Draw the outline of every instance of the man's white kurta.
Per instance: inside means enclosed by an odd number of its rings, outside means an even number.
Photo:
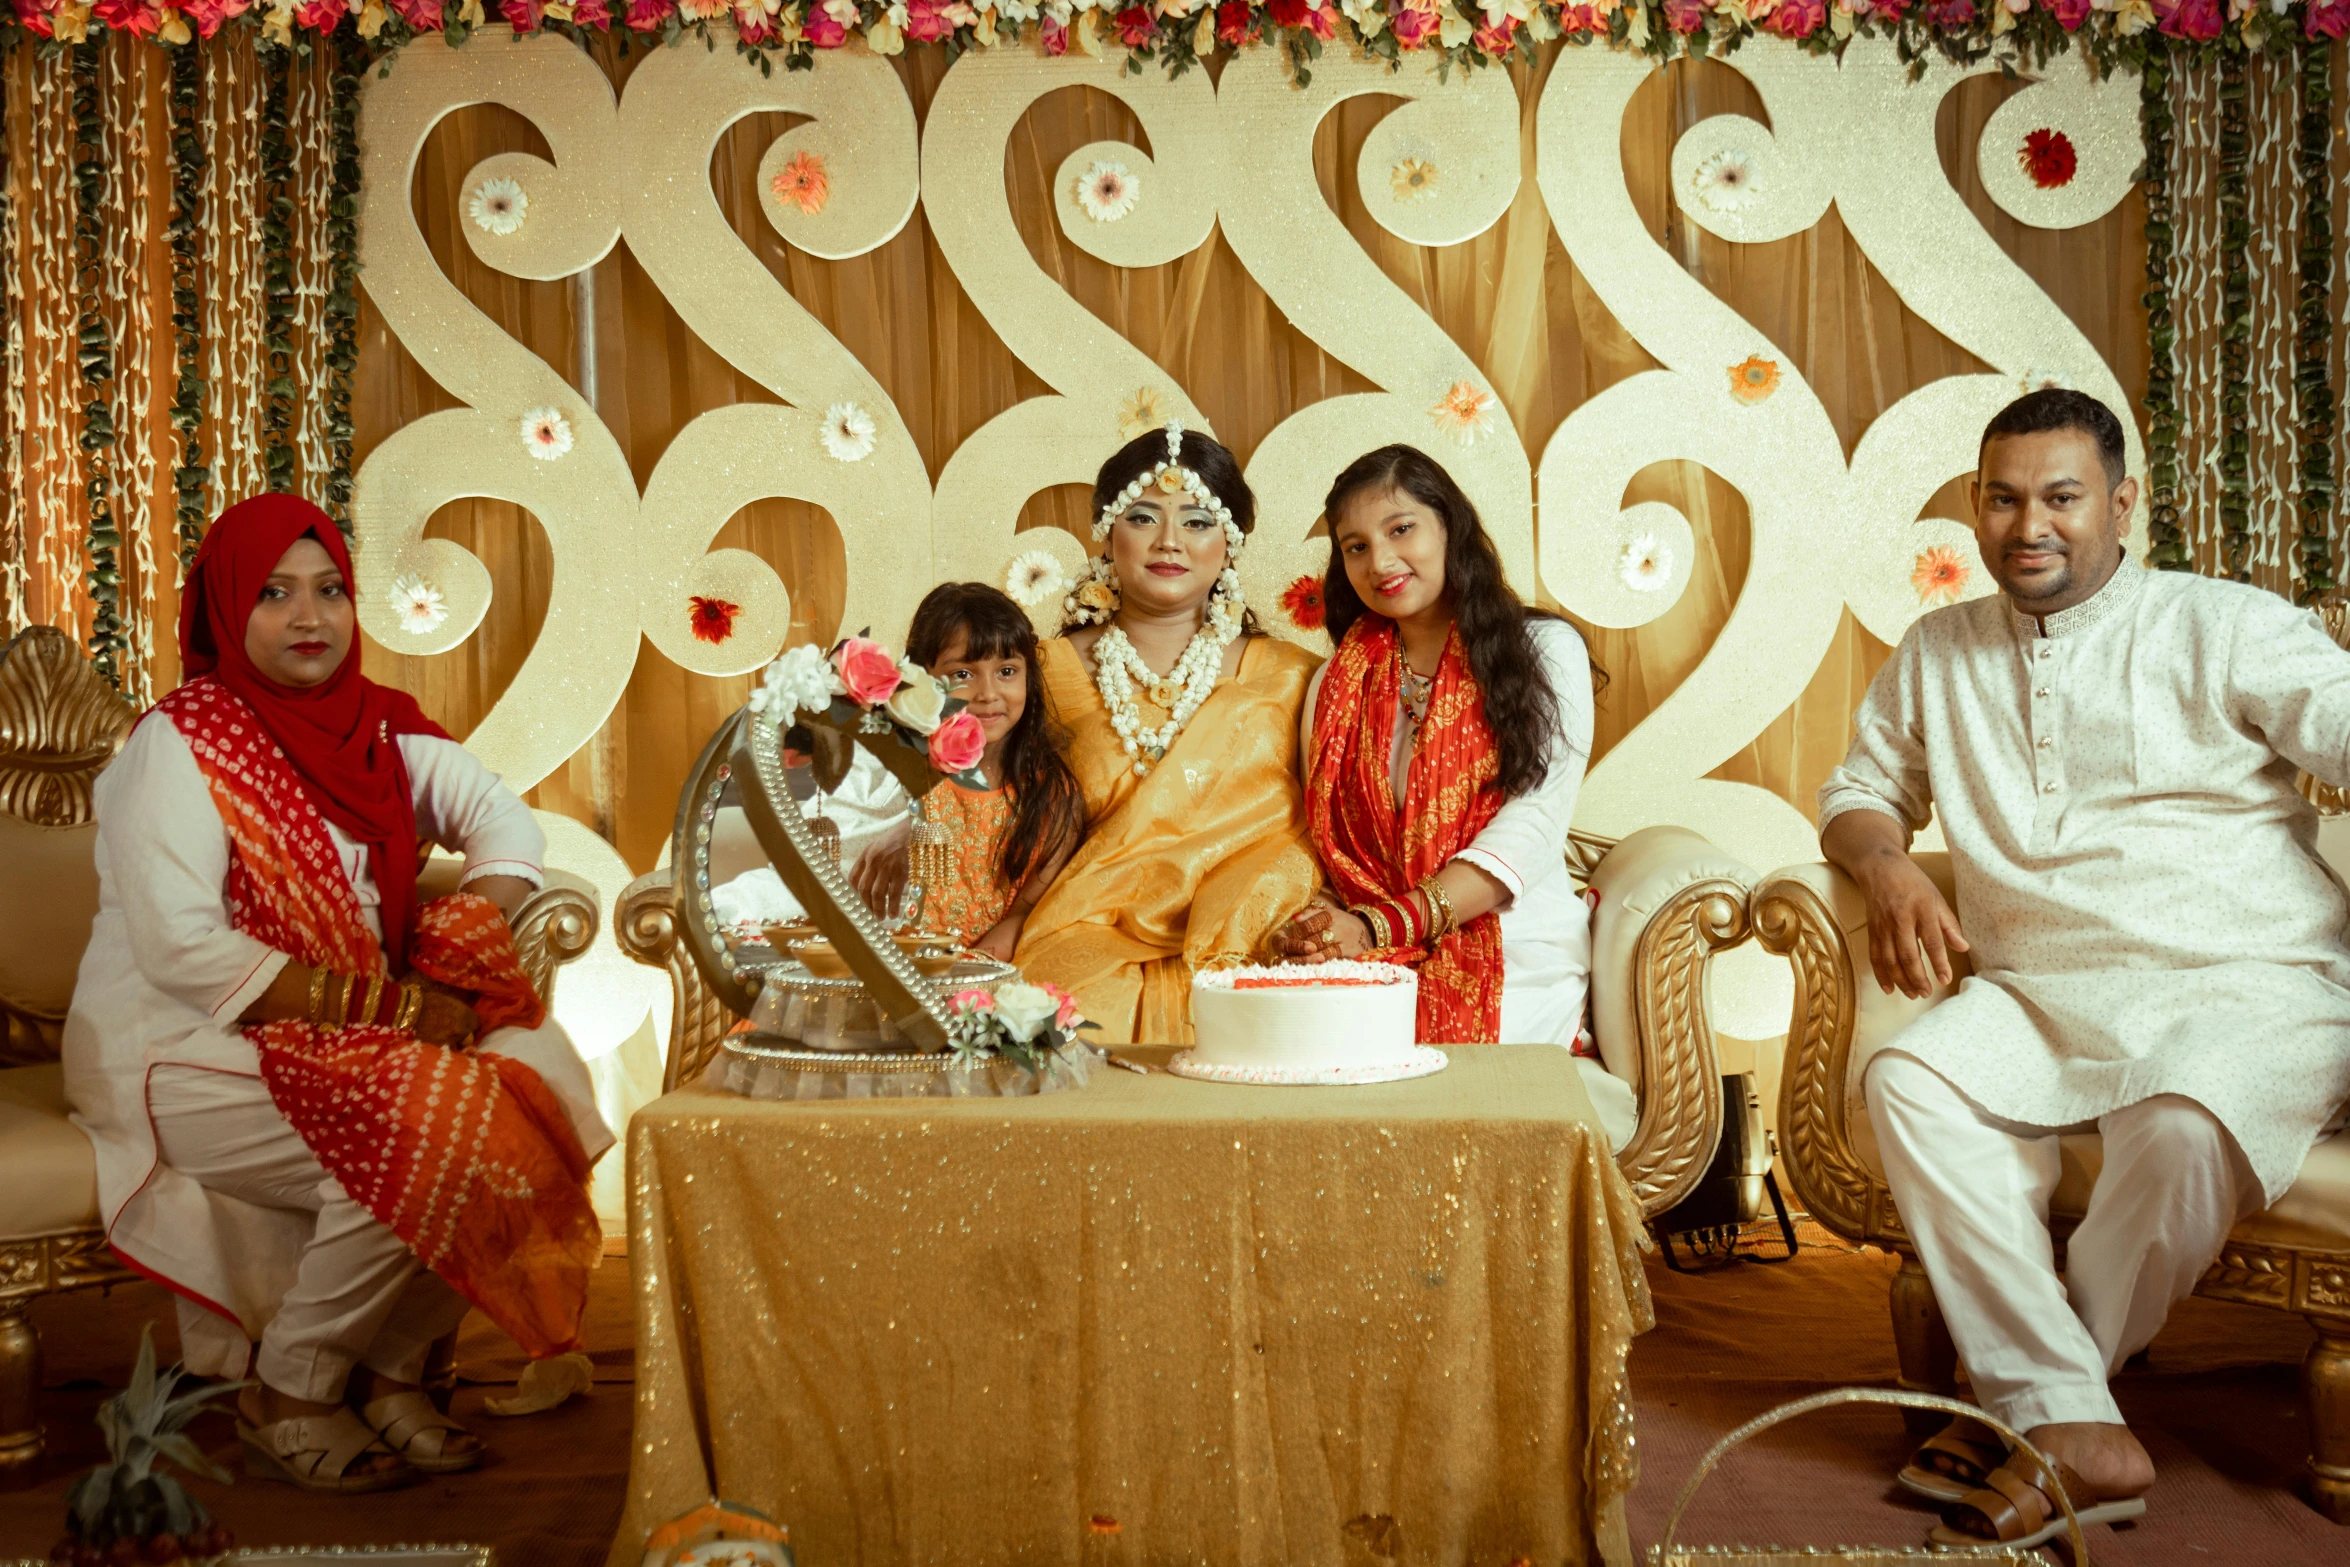
[[[67,1095],[95,1148],[100,1207],[112,1242],[132,1263],[220,1310],[256,1339],[285,1290],[314,1223],[311,1214],[260,1208],[213,1193],[158,1161],[149,1098],[200,1072],[259,1078],[258,1054],[235,1021],[270,985],[289,958],[233,927],[225,899],[231,849],[227,831],[186,739],[166,717],[143,720],[94,786],[100,903],[64,1030],[62,1055]],[[525,804],[458,743],[412,734],[399,741],[411,780],[420,837],[463,849],[467,878],[502,873],[538,883],[546,839]],[[594,1108],[592,1086],[561,1028],[550,1018],[539,1030],[498,1029],[482,1045],[531,1064],[565,1108],[592,1159],[613,1142]],[[377,925],[379,898],[366,850],[328,824],[366,920]]]
[[[2312,614],[2263,589],[2181,573],[2154,573],[2129,562],[2088,602],[2040,621],[2016,612],[2004,594],[1940,610],[1916,622],[1861,704],[1853,749],[1821,791],[1821,825],[1852,809],[1878,809],[1920,829],[1937,812],[1954,865],[1959,918],[1975,973],[1896,1041],[1997,1117],[2068,1127],[2163,1093],[2185,1095],[2211,1110],[2233,1135],[2273,1202],[2290,1186],[2309,1147],[2350,1094],[2350,897],[2316,852],[2316,814],[2295,788],[2296,771],[2350,784],[2350,663]]]

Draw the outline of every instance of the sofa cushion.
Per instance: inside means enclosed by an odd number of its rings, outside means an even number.
[[[94,863],[95,823],[66,827],[37,826],[0,811],[0,1005],[45,1018],[61,1018],[68,1009],[78,968],[98,908],[98,883]]]
[[[0,1242],[99,1225],[94,1155],[86,1135],[69,1121],[60,1064],[52,1063],[0,1071]]]

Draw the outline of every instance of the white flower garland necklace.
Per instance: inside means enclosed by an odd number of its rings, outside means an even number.
[[[1146,777],[1210,696],[1221,674],[1226,649],[1242,634],[1244,600],[1236,567],[1246,537],[1229,511],[1195,471],[1181,465],[1182,423],[1171,420],[1166,427],[1168,456],[1132,482],[1098,515],[1093,531],[1096,542],[1106,542],[1118,516],[1152,487],[1170,495],[1187,493],[1223,526],[1229,557],[1210,596],[1206,621],[1188,644],[1171,672],[1162,678],[1149,668],[1120,627],[1111,623],[1093,645],[1096,687],[1137,777]],[[1155,728],[1145,728],[1135,693],[1147,689],[1155,703],[1170,710],[1169,721]],[[1102,577],[1107,556],[1096,561],[1095,577]]]

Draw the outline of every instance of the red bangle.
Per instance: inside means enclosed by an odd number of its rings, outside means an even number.
[[[1406,899],[1397,899],[1381,903],[1380,908],[1396,932],[1395,946],[1401,948],[1415,947],[1422,944],[1425,928]]]

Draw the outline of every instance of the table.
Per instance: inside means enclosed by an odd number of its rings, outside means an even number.
[[[637,1402],[627,1509],[610,1563],[634,1567],[645,1531],[717,1494],[783,1521],[806,1567],[1200,1562],[1222,1567],[1631,1562],[1623,1503],[1637,1475],[1625,1365],[1630,1339],[1653,1323],[1639,1252],[1640,1218],[1565,1051],[1549,1046],[1470,1046],[1434,1077],[1362,1088],[1247,1088],[1098,1068],[1087,1089],[1027,1099],[759,1102],[688,1088],[641,1109],[629,1127],[631,1259],[638,1304]]]

